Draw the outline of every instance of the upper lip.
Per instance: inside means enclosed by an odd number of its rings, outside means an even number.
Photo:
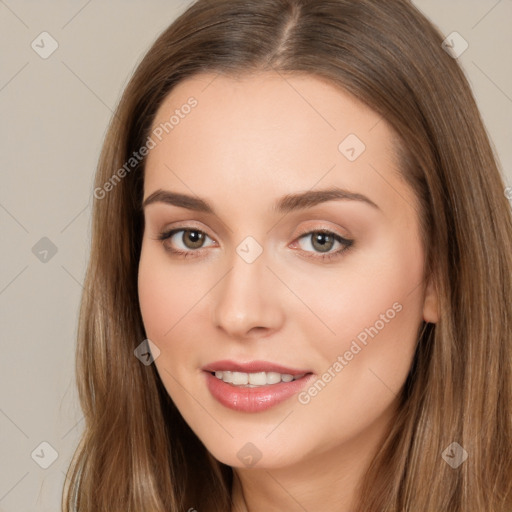
[[[221,360],[206,365],[201,369],[206,372],[227,371],[231,371],[247,373],[268,372],[275,372],[283,374],[289,374],[294,376],[309,373],[312,371],[305,369],[292,368],[266,361],[259,361],[239,362],[228,360]]]

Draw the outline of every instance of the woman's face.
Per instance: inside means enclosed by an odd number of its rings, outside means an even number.
[[[203,74],[180,83],[161,105],[154,122],[144,179],[145,225],[139,271],[139,300],[147,336],[161,351],[154,362],[165,387],[188,424],[217,459],[232,466],[282,467],[335,454],[355,454],[377,447],[385,427],[396,410],[397,398],[410,369],[422,320],[437,321],[437,305],[431,286],[426,286],[416,198],[399,173],[392,144],[392,132],[385,120],[344,92],[319,79],[303,75],[280,75],[268,72],[239,79]],[[173,231],[164,241],[158,237]]]

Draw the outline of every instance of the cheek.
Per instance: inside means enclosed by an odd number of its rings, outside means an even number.
[[[208,327],[208,312],[205,308],[208,295],[218,278],[216,274],[212,274],[212,270],[203,265],[175,263],[162,248],[151,245],[151,241],[143,241],[138,273],[138,285],[139,303],[146,335],[160,350],[160,355],[155,361],[155,365],[168,392],[178,406],[185,407],[188,395],[183,393],[182,383],[189,381],[191,373],[197,374],[201,355],[205,349],[204,341]]]
[[[167,331],[172,327],[176,309],[179,305],[176,295],[166,283],[165,279],[158,267],[150,264],[150,258],[141,258],[139,269],[138,285],[139,301],[142,316],[146,333],[149,339],[162,339]]]
[[[322,318],[337,334],[322,336],[322,343],[317,345],[317,350],[322,354],[323,370],[315,386],[307,388],[300,401],[305,406],[308,415],[319,418],[325,417],[325,410],[331,409],[336,429],[331,434],[336,438],[342,424],[346,431],[358,432],[378,417],[393,403],[405,381],[411,365],[417,342],[417,334],[422,318],[422,302],[423,254],[419,242],[406,246],[399,243],[401,238],[394,240],[389,236],[386,242],[380,243],[379,250],[375,248],[353,259],[332,281],[324,283],[325,294],[314,296],[318,310],[323,312]],[[332,416],[324,426],[328,431]],[[338,405],[332,410],[333,402]]]
[[[374,240],[364,248],[350,254],[333,270],[324,270],[317,272],[301,272],[297,279],[298,286],[295,290],[304,300],[316,315],[317,320],[310,314],[304,328],[309,325],[310,339],[314,328],[322,334],[323,341],[321,346],[322,354],[330,359],[341,351],[348,350],[352,341],[357,338],[362,345],[372,339],[387,340],[386,348],[392,353],[393,346],[407,343],[406,338],[414,340],[422,316],[423,270],[423,253],[420,242],[412,236],[408,244],[404,243],[404,236],[397,230],[396,235],[389,233]]]
[[[152,335],[156,340],[164,340],[171,337],[171,332],[176,324],[184,317],[205,291],[200,288],[201,281],[194,278],[190,274],[177,270],[176,266],[171,265],[163,250],[145,246],[143,241],[138,273],[138,290],[140,307],[147,336],[151,339]]]
[[[170,264],[165,252],[159,248],[149,247],[147,243],[143,241],[138,273],[138,291],[140,308],[146,335],[160,350],[159,356],[154,363],[165,387],[170,396],[180,405],[183,398],[179,382],[185,382],[182,373],[187,370],[192,361],[190,357],[196,347],[190,341],[197,336],[191,336],[189,321],[193,312],[193,307],[200,299],[205,290],[201,291],[198,287],[200,282],[190,278],[189,274],[177,270],[175,266]]]

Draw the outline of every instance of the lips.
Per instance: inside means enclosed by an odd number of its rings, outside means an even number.
[[[309,369],[302,369],[292,368],[277,364],[263,361],[254,361],[246,363],[241,363],[225,360],[209,364],[202,368],[204,372],[207,386],[212,396],[225,407],[242,412],[262,412],[283,402],[299,392],[313,376]]]

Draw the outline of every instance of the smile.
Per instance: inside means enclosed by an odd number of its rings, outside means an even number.
[[[225,407],[240,412],[256,413],[264,411],[284,402],[301,391],[314,375],[311,371],[302,369],[294,369],[266,362],[237,363],[230,361],[219,361],[203,368],[207,388],[214,399]]]
[[[260,372],[250,373],[226,371],[215,371],[215,377],[226,383],[231,384],[235,386],[256,387],[279,384],[281,382],[290,382],[302,378],[305,374],[294,376],[291,374],[283,374],[276,372]]]

